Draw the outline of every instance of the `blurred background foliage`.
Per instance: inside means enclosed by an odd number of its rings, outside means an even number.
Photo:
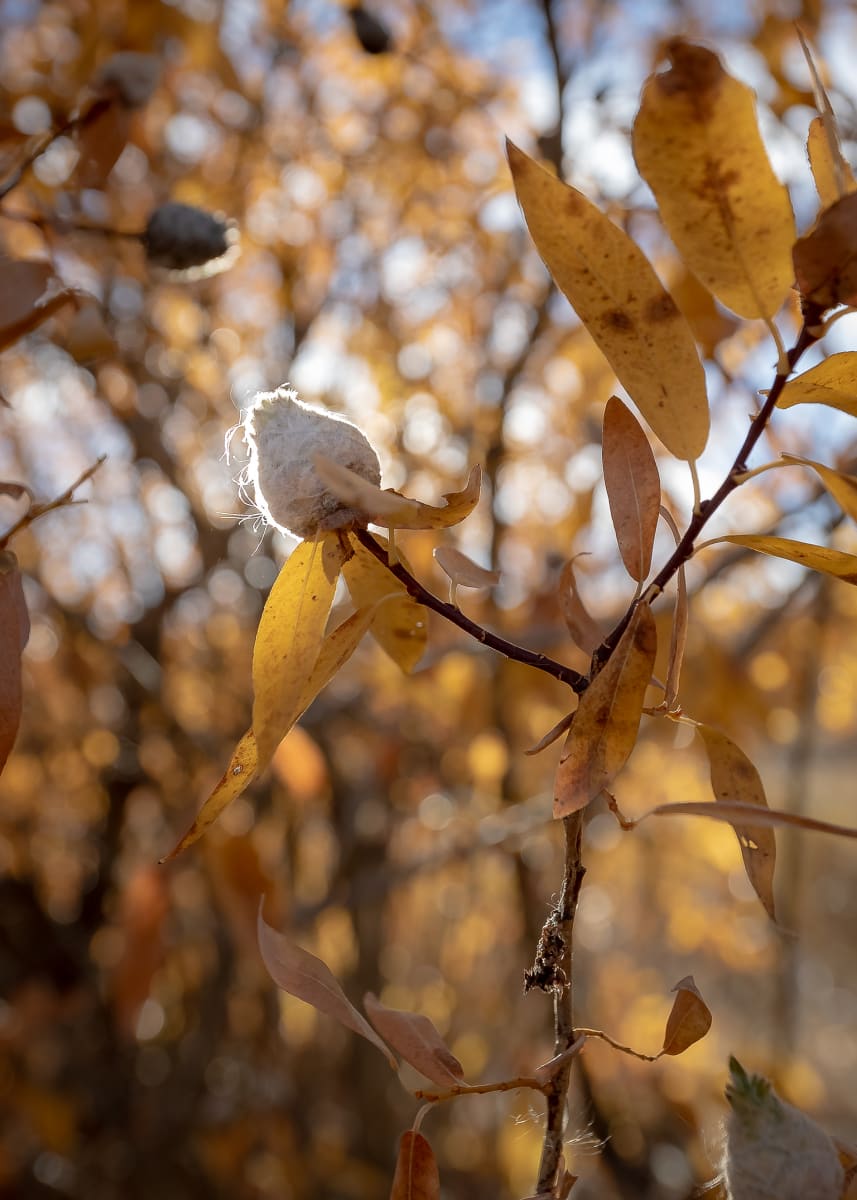
[[[410,679],[368,643],[281,746],[272,769],[186,857],[158,866],[220,774],[250,712],[250,653],[261,605],[289,545],[257,526],[236,493],[239,462],[224,460],[224,439],[252,392],[284,382],[356,420],[380,449],[387,485],[431,501],[460,485],[471,462],[486,466],[487,492],[475,515],[446,539],[504,574],[493,598],[465,593],[465,611],[523,643],[585,668],[563,629],[555,588],[561,563],[575,553],[581,590],[607,627],[629,600],[600,478],[600,418],[615,381],[566,303],[553,294],[516,209],[502,150],[502,134],[552,161],[642,242],[691,320],[705,354],[716,430],[701,467],[704,494],[719,482],[776,359],[766,332],[719,309],[671,253],[630,155],[628,128],[664,36],[706,38],[759,94],[763,131],[805,229],[817,210],[803,148],[812,96],[792,24],[799,17],[827,64],[847,155],[855,155],[857,15],[849,4],[443,0],[376,3],[389,43],[334,0],[42,0],[0,3],[0,131],[7,178],[32,141],[73,113],[117,51],[156,55],[162,74],[149,103],[135,110],[116,102],[91,129],[57,138],[1,202],[0,247],[5,260],[43,260],[76,299],[0,356],[0,479],[23,481],[48,500],[104,453],[85,505],[58,510],[15,537],[32,621],[21,734],[0,782],[0,1194],[7,1197],[372,1198],[387,1195],[398,1137],[416,1108],[372,1048],[275,990],[259,961],[254,924],[262,892],[272,920],[326,960],[355,1000],[371,988],[388,1004],[429,1014],[475,1081],[526,1072],[551,1054],[550,999],[521,985],[561,873],[559,830],[548,820],[555,751],[522,756],[565,711],[561,685],[490,655],[432,619],[429,653]],[[727,1054],[732,1051],[844,1137],[855,1130],[856,998],[854,846],[813,835],[779,836],[778,931],[752,895],[730,827],[676,819],[622,834],[610,814],[594,804],[584,838],[588,869],[577,926],[578,1019],[646,1052],[659,1048],[673,982],[692,971],[715,1016],[711,1035],[680,1059],[645,1065],[590,1043],[575,1075],[570,1128],[577,1197],[684,1197],[715,1174]],[[682,697],[686,711],[729,732],[761,766],[771,804],[853,824],[857,663],[854,589],[720,547],[691,564],[692,628]],[[542,1115],[526,1094],[461,1099],[427,1119],[447,1197],[513,1199],[532,1190]],[[182,282],[147,264],[138,234],[155,207],[172,199],[223,213],[240,231],[240,255],[222,275]],[[855,550],[854,531],[801,473],[768,472],[729,503],[716,529],[774,530]],[[627,812],[710,795],[702,749],[661,722],[645,733],[616,793]],[[857,453],[850,423],[791,411],[775,420],[765,459],[784,448],[847,467]],[[442,592],[429,533],[401,537],[418,577]],[[669,502],[686,517],[690,490],[680,463],[660,463]],[[855,345],[854,317],[839,322],[829,350]],[[15,501],[0,496],[3,528],[16,518]],[[666,645],[670,597],[658,616]]]

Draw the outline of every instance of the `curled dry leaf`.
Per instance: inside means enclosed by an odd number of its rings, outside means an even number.
[[[723,734],[709,726],[700,724],[695,729],[702,739],[709,759],[712,789],[718,803],[730,803],[736,801],[768,809],[765,791],[758,771],[742,750]],[[736,823],[733,827],[740,843],[745,869],[750,882],[771,919],[775,920],[773,885],[776,856],[775,836],[773,829]]]
[[[628,572],[635,581],[642,582],[649,573],[660,507],[661,491],[658,469],[648,439],[636,418],[617,396],[608,400],[604,415],[602,450],[604,479],[613,523],[622,560]]]
[[[409,596],[404,586],[360,543],[352,539],[353,556],[343,565],[343,576],[355,604],[360,608],[376,607],[376,613],[371,626],[372,635],[381,647],[406,674],[412,672],[424,653],[427,640],[426,609]],[[387,540],[378,536],[379,543],[387,547]]]
[[[21,655],[29,636],[30,627],[20,572],[15,555],[8,551],[0,550],[0,772],[4,766],[15,742],[20,721],[22,704]]]
[[[260,951],[268,973],[279,988],[311,1005],[319,1011],[335,1019],[373,1044],[386,1058],[393,1070],[398,1070],[398,1063],[384,1042],[347,998],[335,977],[323,961],[297,945],[267,924],[263,918],[260,904],[258,920],[258,936]]]
[[[847,583],[857,584],[857,556],[833,549],[784,538],[762,535],[730,535],[713,540],[744,546],[755,551],[797,563],[810,569],[836,577]]]
[[[316,471],[325,484],[343,501],[362,513],[369,520],[386,527],[419,530],[448,528],[463,521],[473,510],[478,502],[481,489],[481,467],[473,466],[464,488],[458,492],[445,494],[445,506],[437,507],[404,497],[395,492],[381,489],[347,468],[320,454],[315,457]]]
[[[777,402],[779,407],[788,408],[801,403],[823,404],[857,417],[857,352],[844,352],[831,355],[821,363],[798,376],[786,384]]]
[[[259,771],[268,764],[277,746],[299,715],[304,688],[318,657],[339,573],[345,560],[345,554],[337,538],[331,534],[319,542],[302,542],[292,553],[282,568],[265,604],[257,631],[253,656],[254,700],[252,726],[257,746]]]
[[[434,1083],[441,1087],[455,1086],[463,1081],[463,1069],[429,1018],[421,1014],[392,1009],[385,1006],[373,993],[369,992],[364,997],[364,1008],[372,1024],[378,1032],[401,1058]]]
[[[822,207],[829,207],[844,195],[857,191],[857,182],[849,165],[842,156],[838,146],[838,133],[835,134],[837,153],[832,152],[831,143],[824,117],[818,116],[810,124],[807,141],[807,154],[816,188]]]
[[[689,801],[672,803],[658,806],[645,813],[632,823],[636,825],[652,816],[700,816],[725,822],[734,826],[739,823],[749,828],[789,827],[825,833],[857,840],[857,828],[848,827],[802,815],[769,808],[765,809],[749,803],[735,801],[714,803]]]
[[[430,1145],[422,1134],[410,1130],[402,1134],[394,1178],[389,1200],[440,1200],[440,1180],[436,1161]]]
[[[586,653],[591,656],[605,638],[603,633],[584,605],[577,588],[573,561],[569,561],[563,566],[560,576],[558,594],[561,611],[570,635],[577,646]]]
[[[636,243],[580,192],[569,187],[509,142],[506,149],[518,199],[534,242],[552,277],[571,303],[642,415],[668,450],[678,458],[693,461],[702,453],[708,438],[709,416],[704,373],[690,328]]]
[[[669,71],[651,76],[645,86],[633,133],[633,149],[638,168],[655,195],[663,222],[687,265],[724,305],[744,317],[772,318],[786,299],[792,283],[791,249],[796,235],[789,193],[773,172],[758,128],[753,91],[726,73],[717,55],[704,47],[673,38],[665,48],[670,61]]]
[[[822,311],[840,304],[854,305],[857,300],[857,193],[851,192],[822,211],[812,229],[794,243],[793,254],[794,269],[798,287],[803,301]]]
[[[13,482],[4,482],[0,481],[0,495],[8,496],[15,501],[24,497],[28,499],[29,504],[32,504],[34,498],[31,490],[24,484]]]
[[[666,1025],[662,1053],[669,1055],[679,1055],[703,1037],[708,1031],[712,1022],[712,1015],[696,986],[692,976],[687,976],[676,984],[672,990],[677,994]]]
[[[560,818],[585,807],[609,784],[628,759],[636,741],[646,690],[652,674],[657,646],[655,622],[648,604],[640,603],[613,654],[580,698],[557,771],[555,784],[554,817]]]
[[[476,563],[453,546],[439,546],[434,549],[434,557],[440,567],[450,579],[453,592],[457,587],[480,588],[495,586],[500,580],[499,572],[486,569]]]
[[[525,754],[531,756],[538,754],[551,745],[564,733],[568,730],[572,723],[574,718],[574,711],[565,715],[533,746],[524,750]]]

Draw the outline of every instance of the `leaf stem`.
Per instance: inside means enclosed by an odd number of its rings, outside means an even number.
[[[477,640],[509,658],[542,671],[566,684],[577,693],[583,692],[589,684],[587,678],[571,668],[559,663],[543,654],[528,650],[491,632],[470,619],[456,607],[436,597],[414,578],[400,561],[390,563],[387,549],[381,545],[367,529],[357,529],[352,534],[405,588],[410,596],[420,604],[435,612]]]

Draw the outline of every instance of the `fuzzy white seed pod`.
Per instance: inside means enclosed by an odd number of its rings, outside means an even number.
[[[797,1108],[781,1100],[766,1078],[747,1074],[735,1058],[730,1058],[730,1080],[725,1090],[731,1109],[727,1122],[723,1165],[728,1197],[732,1200],[839,1200],[843,1188],[844,1172],[832,1140],[822,1128]]]
[[[265,519],[282,531],[300,538],[314,538],[317,534],[366,522],[357,511],[338,498],[319,477],[314,465],[316,455],[321,455],[349,469],[377,487],[380,482],[380,465],[376,453],[363,433],[346,418],[302,403],[292,387],[284,385],[271,392],[258,394],[243,420],[244,436],[250,451],[250,462],[245,473],[245,482],[253,485],[256,504]]]

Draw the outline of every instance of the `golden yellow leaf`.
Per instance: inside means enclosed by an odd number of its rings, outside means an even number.
[[[371,633],[388,655],[408,674],[413,670],[424,653],[427,637],[426,610],[408,595],[403,585],[360,543],[352,539],[354,554],[344,565],[343,574],[355,605],[362,609],[369,609],[386,597],[393,597],[377,608],[371,627]],[[386,547],[387,539],[377,536],[378,543]]]
[[[368,520],[385,527],[421,530],[448,528],[463,521],[473,510],[478,502],[481,489],[481,468],[477,465],[472,468],[465,486],[461,491],[445,494],[445,505],[441,507],[429,505],[400,495],[393,491],[381,489],[348,468],[322,455],[317,455],[315,460],[316,472],[338,498],[363,513]]]
[[[252,728],[240,739],[224,774],[200,810],[191,826],[171,851],[160,861],[165,862],[176,857],[199,839],[208,827],[214,822],[230,803],[242,794],[258,774],[258,765],[256,741]]]
[[[604,415],[602,450],[604,481],[617,540],[624,565],[635,582],[643,582],[650,570],[653,546],[659,515],[661,492],[659,473],[649,441],[635,417],[619,398],[614,396],[608,400]]]
[[[646,689],[651,678],[657,647],[655,622],[648,604],[640,603],[613,654],[580,699],[556,774],[554,816],[560,818],[585,807],[609,784],[628,759],[636,741]]]
[[[797,563],[810,569],[831,575],[851,584],[857,584],[857,556],[833,549],[784,538],[761,535],[728,535],[714,540],[744,546],[755,551]]]
[[[638,246],[578,190],[569,187],[509,142],[507,150],[517,196],[536,247],[560,290],[566,295],[629,395],[659,439],[678,458],[693,461],[702,453],[708,437],[709,417],[704,373],[690,328]]]
[[[807,153],[816,188],[822,207],[828,207],[844,195],[857,190],[857,182],[849,165],[841,156],[841,150],[838,156],[834,154],[823,117],[818,116],[810,124],[807,141]]]
[[[826,490],[836,501],[846,515],[857,522],[857,477],[849,475],[817,462],[797,455],[783,454],[782,456],[786,463],[797,463],[811,467],[819,476]]]
[[[822,404],[842,411],[850,415],[857,416],[857,352],[843,352],[832,355],[816,366],[804,372],[786,384],[778,400],[778,407],[788,408],[801,403]]]
[[[633,135],[633,149],[638,168],[655,195],[664,224],[687,265],[723,304],[743,317],[773,317],[786,299],[793,280],[791,253],[796,234],[789,194],[774,174],[757,126],[754,92],[725,72],[716,53],[676,38],[667,45],[670,70],[651,76],[645,85]]]
[[[300,713],[304,688],[318,657],[337,580],[346,556],[336,536],[329,536],[319,542],[302,542],[294,550],[282,568],[265,605],[257,631],[253,656],[254,702],[252,724],[258,751],[258,770],[264,769],[277,746]]]
[[[679,1055],[706,1035],[712,1023],[712,1015],[696,986],[692,976],[686,976],[673,989],[676,997],[666,1025],[662,1054]]]
[[[768,808],[765,791],[757,769],[740,748],[720,731],[700,723],[695,729],[703,740],[709,760],[712,789],[718,802],[729,803],[736,801]],[[768,914],[775,920],[773,885],[776,856],[776,843],[773,829],[753,827],[736,821],[733,827],[740,843],[745,869],[750,882]]]

